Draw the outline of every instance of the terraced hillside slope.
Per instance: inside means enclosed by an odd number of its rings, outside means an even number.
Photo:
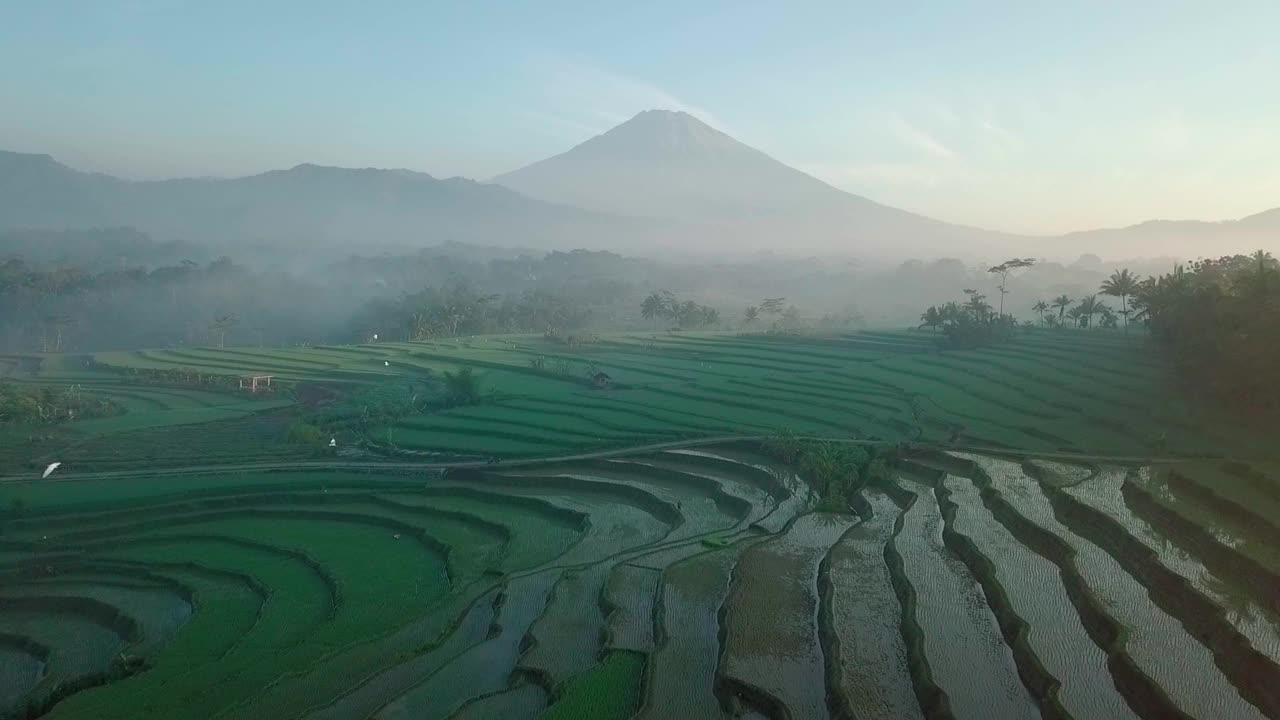
[[[1280,468],[1264,437],[1180,405],[1165,370],[1133,342],[1102,332],[1030,333],[982,350],[938,352],[929,332],[870,332],[830,338],[708,334],[616,335],[566,345],[540,336],[292,349],[177,349],[89,356],[13,356],[0,359],[6,383],[102,399],[111,413],[5,429],[0,444],[0,718],[861,718],[1280,718]],[[781,431],[881,447],[896,464],[838,503],[802,469],[774,461],[774,434]],[[438,391],[446,375],[469,368],[481,378],[481,401],[374,419],[350,399]],[[273,374],[272,392],[241,392],[238,376]],[[47,481],[38,475],[53,460],[63,463]]]
[[[406,460],[556,456],[691,438],[767,435],[783,428],[805,435],[953,444],[974,447],[1137,456],[1260,456],[1268,442],[1238,425],[1190,409],[1171,391],[1171,374],[1136,337],[1128,340],[1114,332],[1030,332],[990,348],[939,352],[932,332],[904,331],[804,337],[761,334],[674,333],[592,336],[568,343],[535,336],[496,336],[430,342],[296,348],[181,348],[75,356],[14,356],[1,371],[9,382],[91,394],[115,405],[116,415],[8,433],[0,443],[0,472],[30,472],[55,459],[81,472],[127,469],[143,457],[150,467],[328,459],[327,440],[336,437],[339,454]],[[465,369],[476,372],[479,402],[447,403],[375,422],[364,400],[340,412],[325,410],[334,399],[374,389],[425,398],[441,392],[443,374]],[[237,392],[238,377],[273,374],[273,393]],[[290,426],[301,421],[321,426],[310,441],[288,442]]]
[[[1273,523],[1240,502],[1277,493],[1275,466],[1185,462],[1150,465],[1078,464],[967,453],[915,452],[892,479],[860,491],[856,513],[811,512],[817,498],[747,442],[592,460],[433,472],[383,469],[210,472],[0,484],[3,530],[0,546],[0,717],[165,718],[855,717],[1280,718],[1280,609],[1275,604],[1280,561],[1268,554]]]

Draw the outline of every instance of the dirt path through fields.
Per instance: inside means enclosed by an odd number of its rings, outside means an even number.
[[[369,461],[340,461],[264,462],[186,466],[76,473],[73,468],[62,468],[44,482],[168,475],[298,469],[343,470],[437,470],[494,467],[485,459],[441,462]],[[856,439],[836,437],[804,436],[806,440],[838,442],[875,447],[898,447],[916,451],[951,451],[1019,458],[1028,457],[1090,463],[1108,463],[1134,465],[1175,463],[1198,458],[1100,455],[1062,452],[1024,451],[1015,449]],[[532,466],[582,460],[598,459],[680,448],[701,447],[737,441],[758,441],[768,439],[766,435],[724,435],[719,436],[658,443],[558,456],[503,460],[496,466],[502,468]],[[19,482],[39,479],[39,473],[33,473],[0,477],[0,482]]]

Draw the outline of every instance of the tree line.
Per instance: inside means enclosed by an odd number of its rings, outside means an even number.
[[[988,269],[988,274],[998,278],[999,306],[992,306],[988,301],[988,296],[976,289],[968,288],[963,289],[965,301],[949,301],[939,305],[930,305],[920,316],[921,326],[943,331],[950,345],[954,347],[975,347],[1009,335],[1017,326],[1017,318],[1004,312],[1004,298],[1008,293],[1009,276],[1015,271],[1033,266],[1036,261],[1032,258],[1014,258]]]
[[[1231,408],[1280,420],[1280,264],[1270,253],[1260,250],[1251,255],[1233,255],[1176,266],[1172,272],[1138,281],[1127,295],[1134,318],[1148,327],[1155,343],[1171,357],[1188,390],[1212,398]]]
[[[99,269],[77,266],[33,264],[18,256],[0,262],[0,350],[60,352],[223,343],[237,329],[239,342],[287,344],[318,333],[329,321],[319,306],[317,289],[287,274],[255,272],[224,257],[202,264],[186,260],[156,267],[128,266]],[[315,300],[314,309],[298,310],[297,304]]]
[[[0,249],[27,250],[39,239],[61,243],[62,250],[0,258],[0,351],[80,352],[174,346],[280,345],[361,342],[374,338],[418,340],[489,333],[539,332],[555,336],[593,329],[637,329],[646,326],[633,304],[643,291],[625,276],[632,271],[643,279],[656,265],[607,253],[553,252],[541,257],[487,257],[484,249],[450,246],[398,257],[351,258],[325,270],[301,274],[266,268],[224,257],[208,261],[157,262],[185,246],[166,246],[147,262],[150,243],[141,235],[86,231],[87,238],[22,234],[0,237]],[[710,308],[682,303],[677,309],[682,323],[716,324],[719,315]]]
[[[1101,294],[1119,298],[1121,306],[1118,312],[1098,298],[1098,293],[1086,295],[1078,301],[1064,294],[1057,296],[1050,301],[1038,300],[1031,309],[1038,313],[1040,324],[1049,327],[1067,327],[1071,326],[1083,328],[1097,327],[1115,329],[1120,326],[1119,318],[1123,318],[1124,330],[1128,332],[1130,317],[1134,311],[1130,304],[1130,300],[1138,290],[1141,284],[1136,275],[1126,268],[1115,272],[1101,284],[1099,290]],[[1095,315],[1100,319],[1094,323]]]
[[[653,321],[656,329],[659,321],[666,319],[676,323],[677,327],[683,329],[713,327],[720,323],[720,313],[716,308],[699,304],[691,300],[680,301],[674,294],[666,290],[661,290],[650,294],[641,301],[640,312],[644,319]]]
[[[989,269],[988,273],[998,277],[999,307],[993,307],[987,300],[987,296],[976,289],[964,289],[965,300],[929,306],[920,317],[920,326],[944,331],[953,346],[971,347],[1010,336],[1020,324],[1013,314],[1004,312],[1003,303],[1012,271],[1032,267],[1036,261],[1031,258],[1014,258]],[[1099,293],[1086,295],[1078,301],[1063,293],[1050,301],[1038,300],[1031,308],[1038,316],[1040,326],[1118,329],[1122,317],[1127,334],[1130,317],[1135,311],[1130,301],[1143,285],[1129,269],[1117,270],[1100,284]],[[1098,298],[1099,294],[1119,298],[1121,307],[1117,311]],[[1022,328],[1034,326],[1031,321],[1021,321]]]
[[[1040,327],[1123,329],[1127,336],[1135,323],[1147,332],[1156,349],[1171,358],[1186,388],[1236,409],[1280,420],[1280,292],[1280,264],[1270,253],[1260,250],[1250,255],[1233,255],[1176,265],[1172,272],[1140,278],[1128,268],[1116,270],[1099,284],[1098,291],[1077,299],[1064,294],[1038,301],[1030,307],[1038,316]],[[921,316],[921,326],[943,331],[954,346],[970,347],[1010,336],[1019,325],[1017,319],[991,306],[985,294],[966,288],[966,299],[928,307]],[[989,271],[999,276],[1002,294],[1009,270],[1029,266],[1034,262],[1024,258],[997,266]],[[1114,298],[1120,307],[1112,308],[1100,296]],[[1023,321],[1021,327],[1035,327],[1035,322]]]

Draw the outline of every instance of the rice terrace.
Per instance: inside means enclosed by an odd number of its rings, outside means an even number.
[[[803,336],[717,333],[607,334],[568,344],[533,335],[278,349],[245,347],[5,356],[0,361],[8,385],[74,395],[84,418],[4,436],[0,554],[0,713],[13,718],[939,718],[1280,718],[1280,465],[1265,461],[1268,439],[1190,409],[1168,392],[1169,370],[1136,339],[1109,332],[1027,332],[1000,346],[940,352],[928,330]],[[271,377],[271,388],[243,389],[241,379]],[[428,395],[444,405],[419,412]]]

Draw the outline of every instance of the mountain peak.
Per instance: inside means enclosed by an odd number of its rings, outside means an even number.
[[[493,181],[539,199],[603,212],[664,219],[739,223],[754,218],[813,213],[814,209],[870,203],[864,199],[849,195],[780,162],[714,128],[688,112],[663,109],[645,110],[619,125],[562,153],[497,178]]]
[[[641,112],[625,122],[581,144],[612,145],[617,149],[629,149],[645,152],[668,150],[688,151],[692,148],[700,147],[704,150],[716,148],[741,150],[751,150],[727,135],[715,129],[687,112],[663,109],[649,109]]]
[[[684,111],[661,108],[653,108],[641,111],[635,115],[632,120],[645,117],[676,117],[693,118],[693,116]]]
[[[621,127],[632,123],[651,124],[660,123],[702,125],[707,125],[694,116],[684,111],[657,108],[640,111],[629,120],[617,127]]]

